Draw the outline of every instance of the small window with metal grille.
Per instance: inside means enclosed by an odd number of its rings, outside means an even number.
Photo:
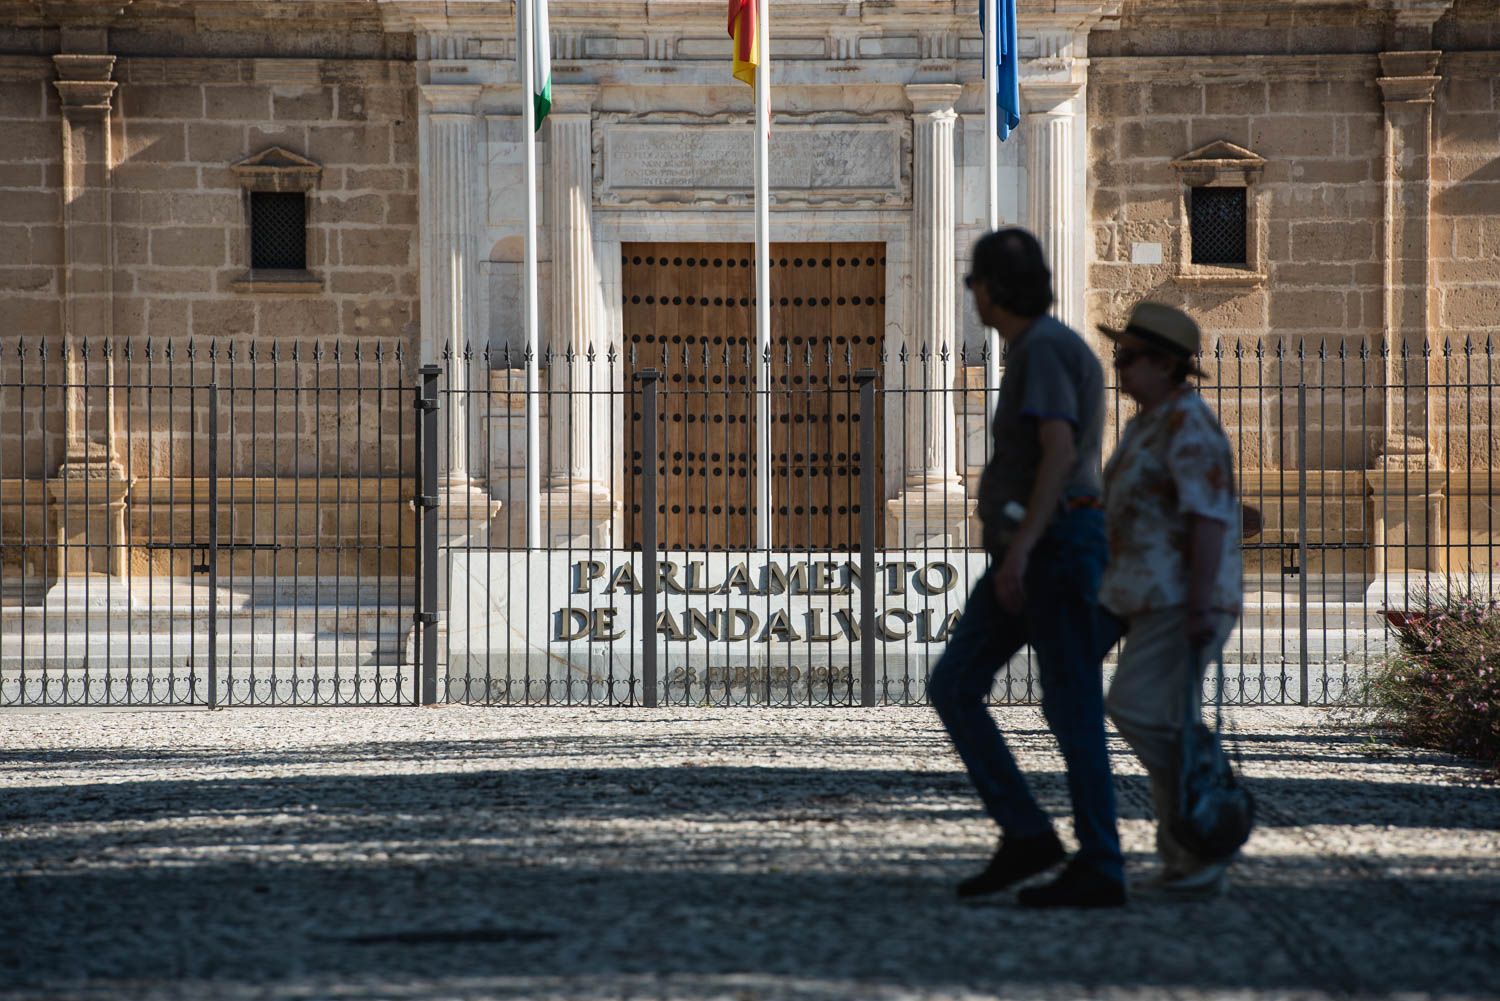
[[[321,175],[321,166],[289,150],[273,146],[230,166],[246,195],[244,203],[247,224],[241,231],[243,242],[237,241],[237,255],[242,253],[248,267],[245,273],[231,284],[234,291],[254,293],[317,293],[323,291],[323,279],[308,269],[309,262],[319,261],[320,242],[314,225],[317,220],[317,203],[311,199]]]
[[[1267,161],[1252,151],[1224,140],[1217,140],[1170,161],[1182,187],[1179,208],[1180,238],[1175,241],[1175,279],[1182,283],[1215,286],[1261,287],[1266,283],[1266,235],[1268,229],[1264,194],[1256,187]]]
[[[1190,189],[1191,260],[1193,264],[1241,266],[1247,264],[1246,225],[1247,204],[1246,187],[1194,187]]]
[[[251,249],[251,268],[255,270],[306,270],[306,194],[302,192],[276,192],[252,191],[250,195]]]

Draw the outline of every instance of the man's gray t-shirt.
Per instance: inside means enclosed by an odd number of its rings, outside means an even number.
[[[1008,350],[992,429],[993,453],[980,481],[977,512],[983,524],[986,549],[1002,548],[1017,523],[1002,513],[1008,501],[1027,506],[1041,459],[1039,425],[1042,420],[1063,419],[1073,426],[1077,457],[1064,482],[1062,497],[1101,496],[1100,463],[1104,405],[1102,366],[1079,334],[1051,316],[1042,316]]]

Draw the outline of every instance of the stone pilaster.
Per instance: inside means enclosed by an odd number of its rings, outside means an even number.
[[[1430,354],[1435,357],[1431,252],[1431,202],[1432,114],[1440,53],[1432,51],[1382,53],[1380,85],[1385,113],[1383,256],[1385,290],[1383,328],[1386,384],[1384,438],[1379,459],[1368,473],[1373,492],[1377,574],[1440,569],[1435,563],[1441,534],[1441,496],[1432,486],[1438,460],[1431,448]]]
[[[1021,85],[1026,116],[1022,127],[1027,142],[1028,225],[1041,242],[1052,277],[1055,298],[1054,314],[1063,322],[1078,331],[1084,330],[1084,291],[1081,276],[1081,246],[1085,225],[1082,194],[1075,162],[1077,111],[1081,101],[1079,84],[1070,80]]]
[[[475,105],[481,89],[478,85],[423,85],[421,91],[420,141],[422,317],[421,358],[444,365],[446,383],[440,395],[441,416],[439,442],[441,525],[451,538],[479,542],[499,505],[472,479],[471,465],[475,457],[471,449],[475,357],[482,357],[483,328],[480,316],[480,294],[477,196],[482,192],[478,143],[480,124]]]
[[[62,296],[64,342],[65,432],[62,464],[51,488],[57,514],[60,574],[67,576],[92,573],[123,574],[125,566],[124,498],[130,486],[118,457],[115,439],[112,331],[111,179],[112,161],[110,119],[116,83],[111,78],[116,57],[103,54],[63,54],[54,56],[62,122],[64,262]]]
[[[546,546],[608,546],[615,506],[606,488],[609,441],[601,431],[609,426],[607,406],[610,373],[603,362],[606,354],[600,285],[592,228],[592,105],[598,91],[595,87],[555,86],[546,126],[549,131],[551,175],[552,314],[547,340],[549,396],[561,405],[554,407],[549,427],[549,477],[541,505],[542,529]]]
[[[956,353],[956,317],[954,107],[962,88],[949,84],[918,84],[905,88],[913,108],[912,319],[898,381],[908,392],[900,395],[905,411],[899,422],[902,428],[903,488],[888,508],[898,542],[902,546],[963,545],[969,504],[958,479],[954,401]]]

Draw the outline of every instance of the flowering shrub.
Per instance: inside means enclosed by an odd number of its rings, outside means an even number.
[[[1398,651],[1371,680],[1370,699],[1379,725],[1405,744],[1442,750],[1476,760],[1500,773],[1500,602],[1492,598],[1433,589],[1413,596],[1411,609],[1386,616],[1398,642]]]

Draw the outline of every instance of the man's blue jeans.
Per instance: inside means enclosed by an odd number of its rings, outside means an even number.
[[[1106,745],[1101,667],[1103,656],[1119,637],[1119,622],[1097,605],[1097,594],[1107,554],[1101,511],[1084,507],[1058,516],[1033,551],[1026,572],[1024,609],[1017,615],[1004,610],[993,592],[993,564],[978,581],[928,683],[928,693],[989,814],[1009,838],[1040,836],[1053,830],[1050,819],[1037,803],[985,704],[998,670],[1028,642],[1035,651],[1042,691],[1042,710],[1065,759],[1080,859],[1112,878],[1123,880],[1123,863],[1116,825],[1116,804]]]

